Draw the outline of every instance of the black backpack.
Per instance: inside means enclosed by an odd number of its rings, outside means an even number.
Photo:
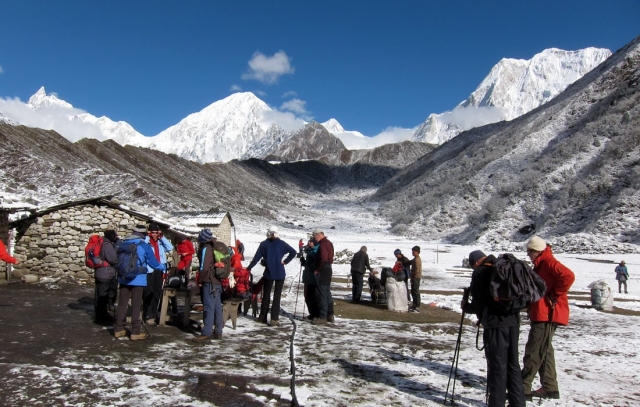
[[[126,241],[119,244],[117,248],[118,263],[115,266],[119,278],[121,278],[126,281],[133,280],[138,274],[146,274],[148,270],[144,265],[140,266],[137,251],[137,246],[135,243]]]
[[[496,261],[493,270],[490,281],[489,293],[492,299],[498,299],[497,304],[494,302],[491,306],[497,307],[500,312],[506,315],[519,313],[522,309],[544,297],[546,293],[546,283],[538,274],[534,272],[528,264],[508,252],[499,256]]]

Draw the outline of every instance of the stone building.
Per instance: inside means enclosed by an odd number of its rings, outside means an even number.
[[[71,277],[84,280],[92,277],[93,270],[85,266],[85,256],[84,249],[91,235],[97,233],[102,234],[109,227],[114,228],[120,237],[128,236],[136,224],[148,224],[152,221],[158,224],[166,237],[173,241],[179,234],[194,240],[197,235],[184,230],[177,230],[172,223],[159,217],[152,213],[145,213],[133,209],[108,196],[100,197],[68,202],[38,211],[33,211],[29,216],[9,223],[9,229],[15,229],[16,234],[15,238],[14,255],[20,262],[13,270],[13,277],[19,278],[27,274],[40,276]]]
[[[217,240],[221,241],[228,245],[234,246],[236,238],[235,230],[235,226],[229,212],[176,212],[171,215],[178,219],[179,223],[175,228],[186,233],[193,232],[197,233],[204,228],[209,228],[217,238]]]

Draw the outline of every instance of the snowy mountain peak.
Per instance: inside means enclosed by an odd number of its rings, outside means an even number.
[[[43,85],[33,96],[31,96],[27,103],[31,107],[35,109],[45,108],[50,107],[73,108],[73,106],[65,101],[58,98],[53,94],[47,95]]]
[[[465,130],[502,120],[512,120],[548,102],[577,80],[597,66],[611,55],[610,50],[591,47],[576,51],[567,51],[554,48],[546,49],[527,60],[504,58],[497,63],[475,91],[452,111],[441,114],[432,114],[414,133],[413,140],[441,144]]]
[[[341,133],[345,132],[344,128],[342,126],[336,119],[332,118],[321,124],[324,127],[331,133],[335,135]]]

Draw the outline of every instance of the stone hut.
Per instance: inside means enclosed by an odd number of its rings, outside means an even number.
[[[9,228],[16,230],[14,255],[21,263],[14,267],[13,276],[19,278],[27,274],[36,275],[41,278],[46,276],[61,277],[71,277],[79,279],[87,279],[91,277],[94,270],[86,267],[84,249],[91,235],[97,233],[102,234],[109,227],[114,228],[120,237],[128,236],[136,224],[147,224],[152,221],[158,224],[166,237],[173,241],[179,235],[194,239],[194,234],[174,229],[171,224],[152,213],[145,213],[132,209],[109,196],[93,198],[68,202],[37,211],[26,217],[9,223]]]
[[[223,242],[228,245],[234,246],[236,238],[235,230],[235,226],[229,212],[180,212],[172,213],[172,216],[179,220],[179,224],[176,228],[186,233],[191,232],[197,233],[204,228],[209,228],[216,236],[218,240]]]

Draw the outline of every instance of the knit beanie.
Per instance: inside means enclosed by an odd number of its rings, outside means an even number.
[[[396,256],[403,253],[401,251],[400,249],[396,249],[395,251],[394,249],[394,255]]]
[[[117,241],[117,234],[115,230],[106,230],[104,233],[105,238],[114,243]]]
[[[474,250],[476,251],[472,251],[469,255],[469,263],[470,267],[473,267],[477,262],[479,260],[487,256],[480,250]]]
[[[198,242],[201,243],[205,243],[210,241],[214,238],[216,237],[211,231],[210,229],[205,228],[200,231],[198,238]]]
[[[545,250],[547,246],[546,242],[541,238],[537,236],[533,236],[528,242],[526,246],[528,250],[529,249],[541,252]]]

